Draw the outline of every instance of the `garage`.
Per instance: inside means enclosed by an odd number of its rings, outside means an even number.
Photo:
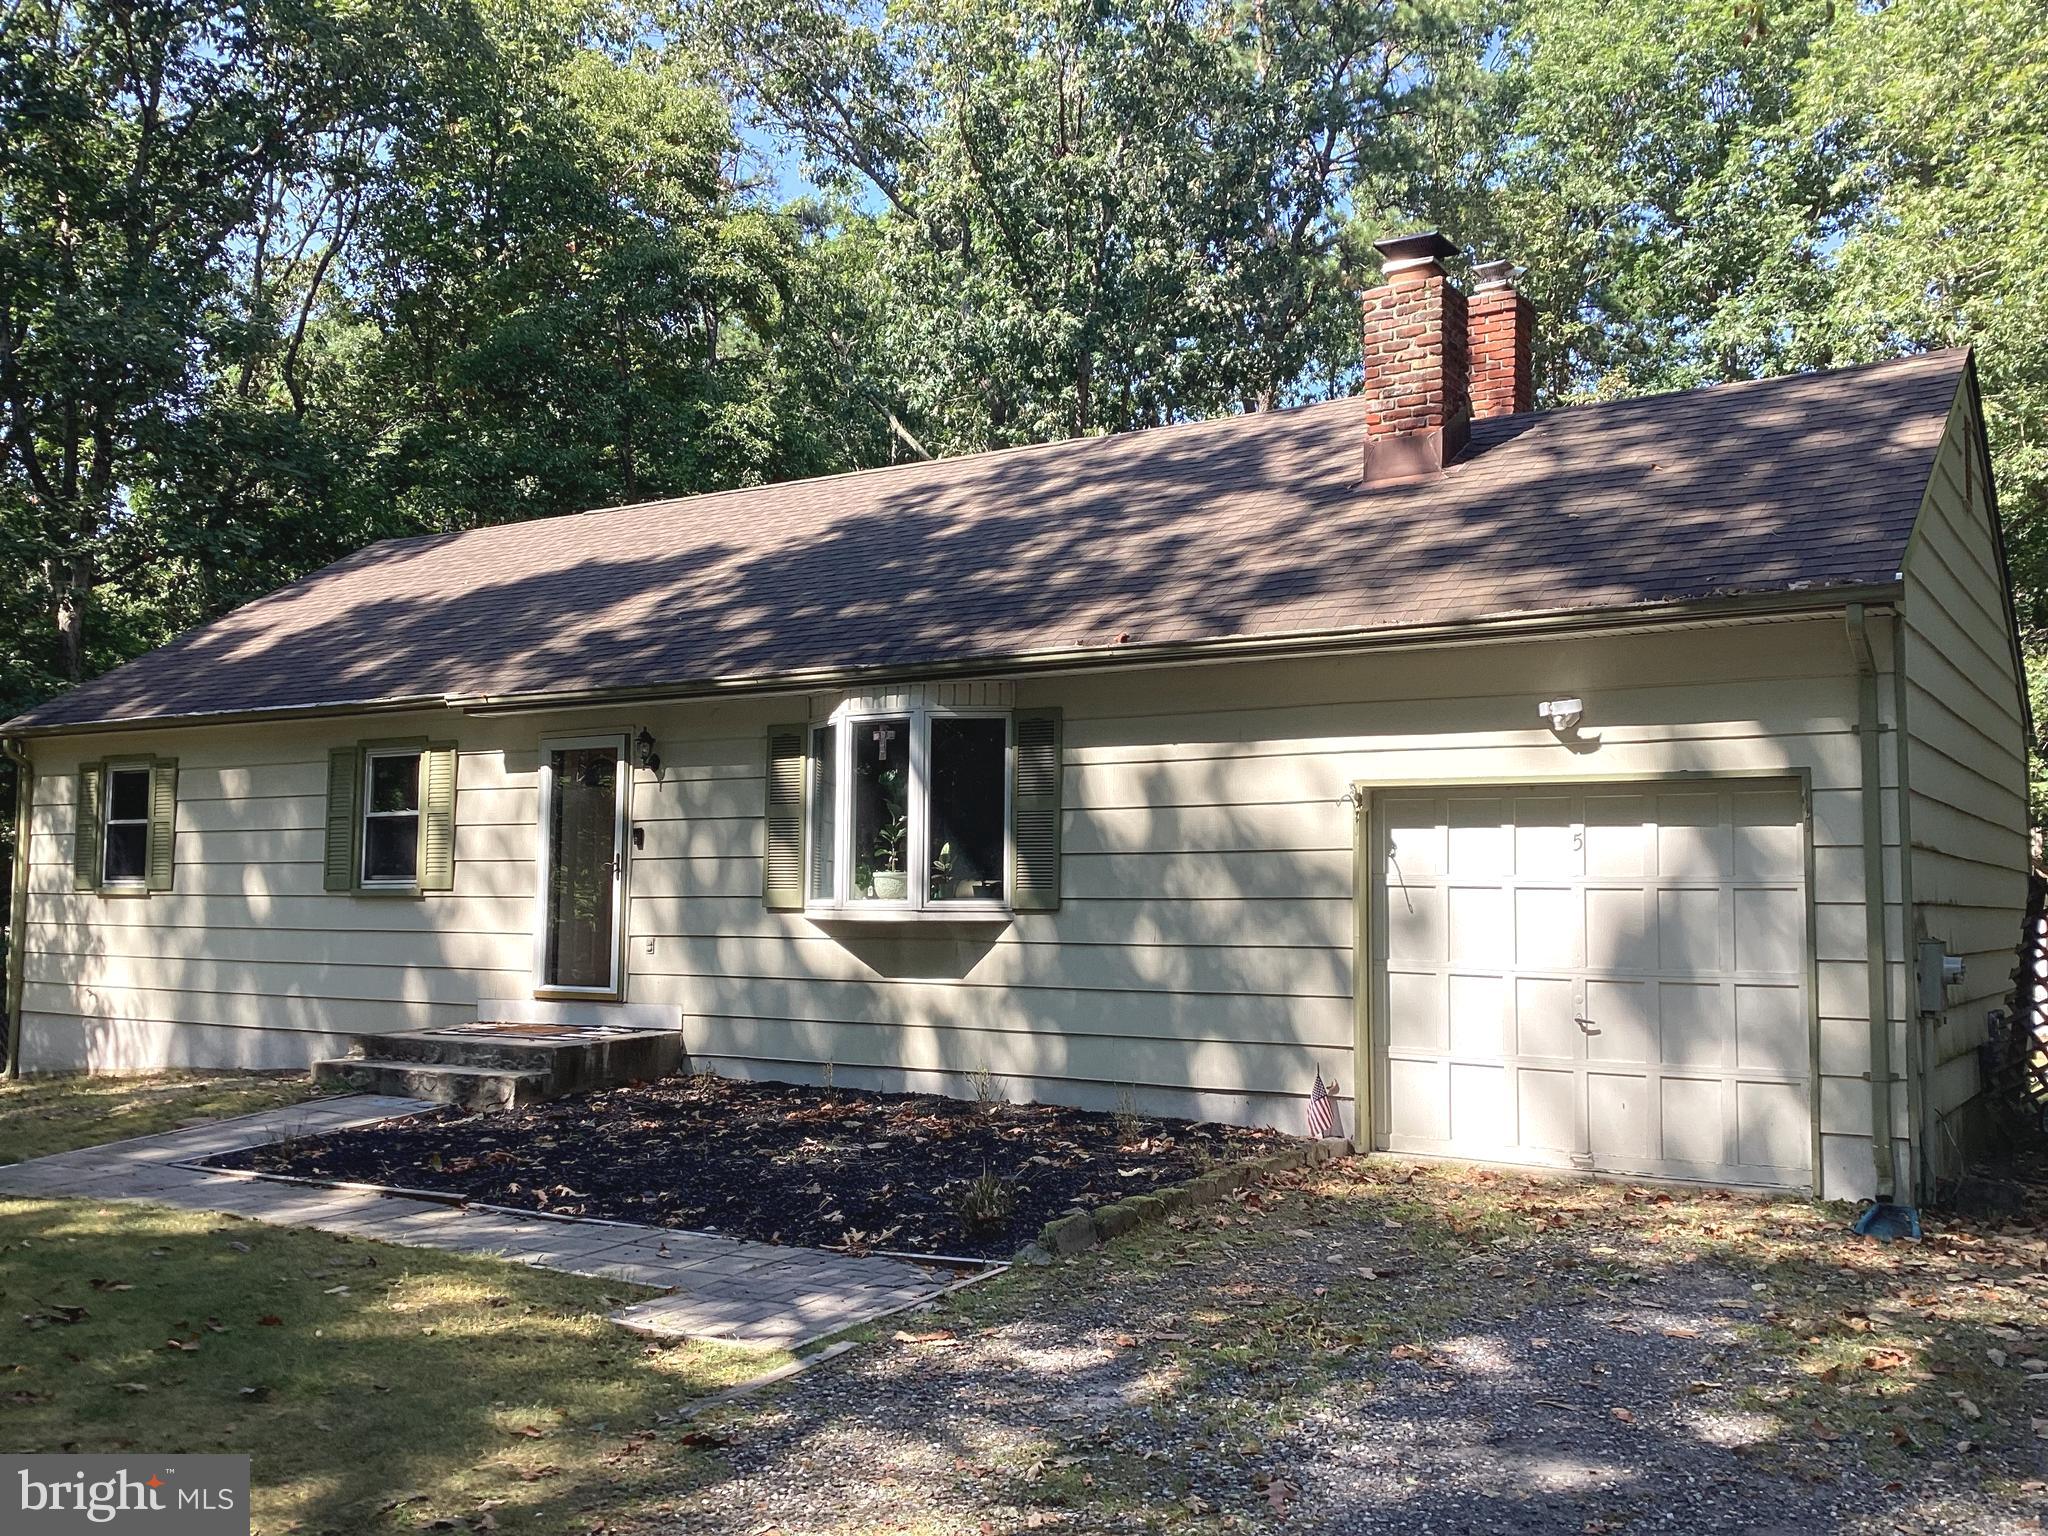
[[[1804,797],[1796,781],[1734,780],[1650,785],[1383,791],[1373,796],[1368,1030],[1373,1058],[1374,1144],[1392,1150],[1761,1186],[1810,1189],[1813,1181],[1812,1042]]]

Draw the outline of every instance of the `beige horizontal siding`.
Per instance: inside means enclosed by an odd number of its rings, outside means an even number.
[[[1977,438],[1974,404],[1960,395],[1930,482],[1905,565],[1905,684],[1913,936],[1939,938],[1966,962],[1966,982],[1948,994],[1946,1011],[1932,1027],[1915,1023],[1915,1055],[1923,1073],[1923,1110],[1934,1129],[1924,1137],[1936,1173],[1951,1172],[1955,1147],[1967,1143],[1971,1104],[1978,1090],[1976,1047],[1984,1039],[1985,1013],[2006,1003],[2024,899],[2028,833],[2023,695]]]
[[[1353,1030],[1352,782],[1629,779],[1674,774],[1803,773],[1813,786],[1823,1119],[1829,1158],[1850,1170],[1869,1115],[1845,1088],[1868,1069],[1860,764],[1847,645],[1838,619],[1309,661],[1186,668],[1019,683],[1018,703],[1060,705],[1066,716],[1064,903],[1058,912],[939,930],[815,924],[760,906],[763,730],[831,707],[822,697],[650,708],[620,716],[465,718],[430,714],[358,728],[314,723],[41,745],[47,792],[35,810],[30,909],[32,1026],[62,1048],[97,1030],[98,1049],[167,1052],[182,1037],[227,1043],[265,1030],[314,1055],[343,1035],[469,1016],[479,1000],[530,992],[539,736],[650,728],[665,760],[660,781],[636,773],[632,807],[646,846],[630,857],[628,998],[679,1008],[693,1060],[729,1071],[896,1081],[963,1088],[965,1073],[987,1069],[1020,1091],[1106,1104],[1128,1089],[1146,1102],[1300,1126],[1300,1099],[1316,1069],[1351,1089]],[[459,742],[456,891],[417,899],[335,895],[322,889],[326,752],[370,734]],[[178,876],[174,892],[125,902],[70,891],[71,766],[125,747],[179,755]],[[1535,718],[1535,700],[1568,691],[1589,700],[1582,751],[1563,746]],[[1893,891],[1901,870],[1896,794],[1882,795]],[[1893,977],[1903,977],[1903,910],[1891,911]]]

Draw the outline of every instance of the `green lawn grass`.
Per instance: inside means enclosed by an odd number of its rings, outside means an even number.
[[[306,1073],[223,1073],[171,1072],[145,1075],[64,1074],[0,1082],[0,1165],[86,1146],[170,1130],[190,1120],[241,1115],[302,1101],[319,1093]]]
[[[705,1454],[662,1418],[690,1400],[782,1363],[787,1356],[707,1344],[653,1345],[622,1332],[604,1314],[647,1293],[632,1286],[544,1272],[503,1261],[456,1256],[143,1205],[51,1200],[0,1200],[0,1407],[10,1452],[243,1452],[252,1456],[257,1531],[364,1532],[413,1530],[451,1519],[470,1529],[586,1530],[589,1512],[628,1504],[644,1510],[703,1475]]]

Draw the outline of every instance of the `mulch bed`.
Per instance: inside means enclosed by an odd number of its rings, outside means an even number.
[[[1077,1205],[1091,1207],[1186,1180],[1214,1164],[1271,1152],[1282,1140],[1274,1132],[1037,1105],[988,1105],[927,1095],[866,1093],[700,1076],[670,1078],[511,1111],[439,1110],[401,1121],[238,1151],[212,1160],[214,1166],[311,1178],[402,1186],[566,1216],[615,1219],[793,1245],[1007,1258],[1052,1218]],[[985,1170],[1003,1180],[1013,1203],[1006,1219],[970,1227],[959,1209],[969,1187]]]

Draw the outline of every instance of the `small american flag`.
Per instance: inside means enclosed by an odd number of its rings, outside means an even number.
[[[1335,1100],[1331,1088],[1324,1082],[1318,1067],[1307,1105],[1307,1132],[1311,1138],[1327,1138],[1336,1134]]]

